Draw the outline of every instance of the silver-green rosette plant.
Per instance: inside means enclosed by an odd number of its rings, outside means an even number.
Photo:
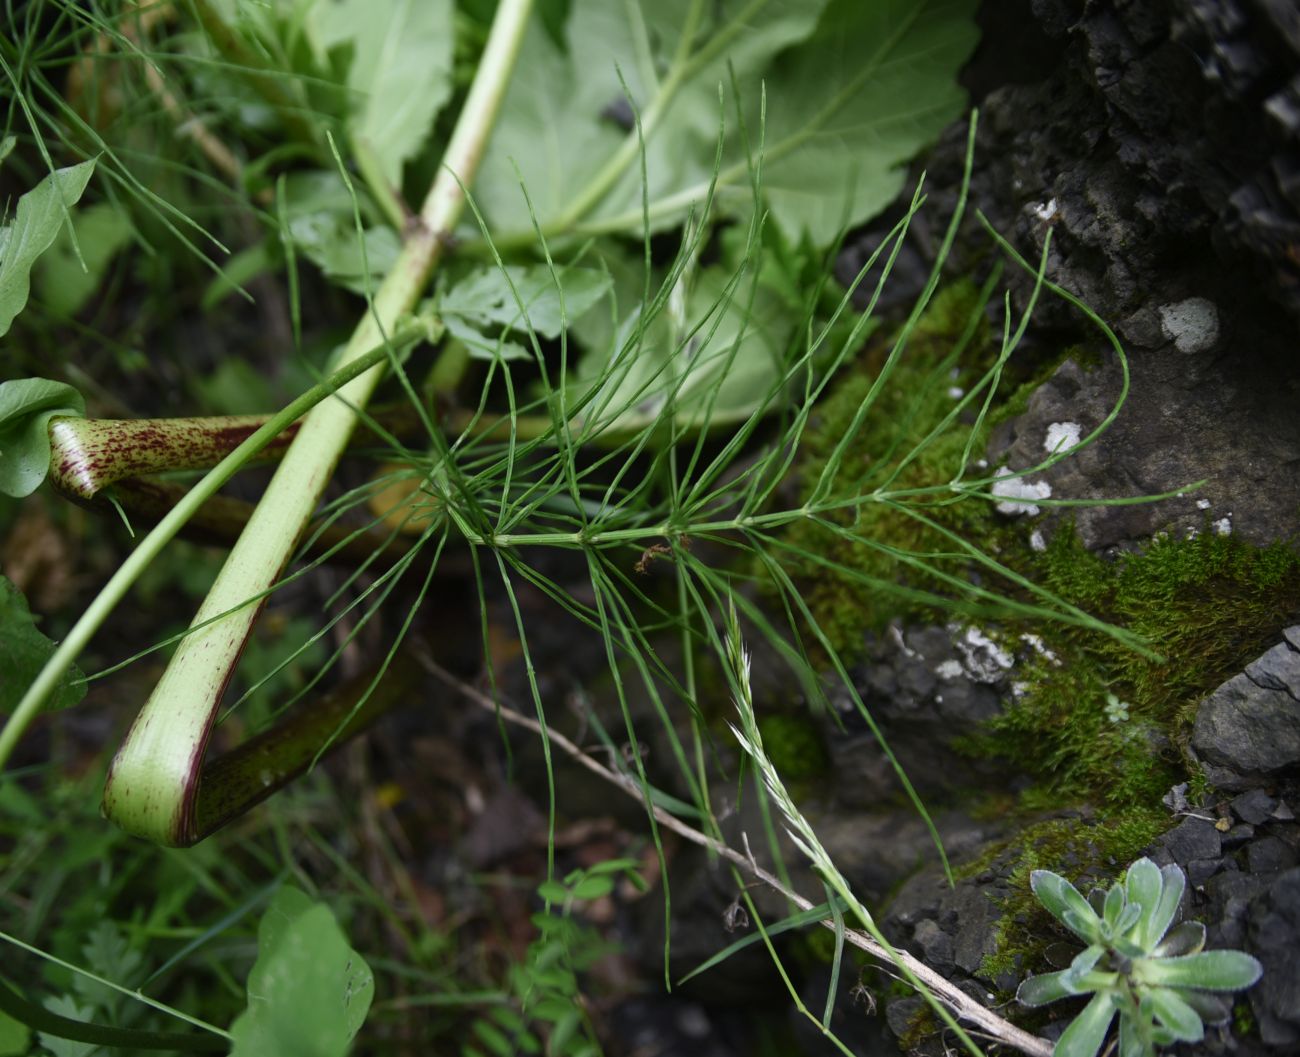
[[[1088,945],[1065,970],[1027,978],[1016,993],[1019,1003],[1036,1007],[1068,997],[1090,994],[1094,997],[1064,1032],[1054,1048],[1054,1057],[1096,1057],[1117,1013],[1120,1021],[1118,1057],[1151,1057],[1157,1046],[1202,1040],[1205,1025],[1226,1022],[1231,1007],[1217,992],[1234,992],[1253,985],[1263,972],[1259,961],[1242,951],[1204,949],[1206,926],[1190,920],[1171,928],[1185,888],[1185,875],[1178,865],[1159,867],[1145,857],[1131,865],[1125,878],[1107,890],[1094,889],[1087,899],[1062,876],[1042,869],[1031,874],[1031,889],[1050,913]]]

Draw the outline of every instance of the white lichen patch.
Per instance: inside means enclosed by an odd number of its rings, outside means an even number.
[[[1057,199],[1054,197],[1044,202],[1036,203],[1032,208],[1032,212],[1037,219],[1045,223],[1050,221],[1057,215],[1059,208]]]
[[[1002,501],[996,503],[995,508],[998,512],[1009,515],[1037,515],[1040,511],[1040,507],[1032,501],[1049,498],[1052,493],[1051,486],[1046,482],[1033,483],[1024,478],[1010,476],[1013,472],[1006,467],[1000,467],[994,475],[998,478],[991,487],[991,493]]]
[[[1159,306],[1158,311],[1164,336],[1173,343],[1180,352],[1191,354],[1206,351],[1215,345],[1219,336],[1219,317],[1216,305],[1206,298],[1194,297],[1181,301]]]
[[[1047,429],[1043,446],[1045,451],[1052,453],[1072,448],[1080,443],[1082,428],[1078,423],[1070,422],[1050,423]]]
[[[1208,510],[1212,503],[1207,499],[1202,498],[1196,501],[1196,506],[1198,510]]]
[[[1228,515],[1213,522],[1212,527],[1214,531],[1217,535],[1224,536],[1230,535],[1232,531],[1232,522]]]
[[[1039,553],[1044,553],[1047,549],[1047,544],[1043,532],[1039,529],[1035,529],[1030,533],[1029,540],[1029,545],[1032,551]]]
[[[962,657],[962,667],[968,678],[974,681],[989,684],[999,682],[1014,663],[1014,657],[980,629],[969,625],[953,643]]]
[[[949,681],[962,677],[964,673],[964,669],[961,663],[955,659],[950,659],[942,662],[934,669],[934,673],[940,680]]]
[[[1036,653],[1049,663],[1058,667],[1061,663],[1057,654],[1049,648],[1041,637],[1032,633],[1022,633],[1019,638]]]

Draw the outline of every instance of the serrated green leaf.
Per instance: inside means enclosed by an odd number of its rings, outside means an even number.
[[[373,975],[361,955],[351,948],[328,907],[314,902],[299,890],[287,886],[280,889],[259,924],[258,957],[248,977],[248,1008],[232,1025],[232,1057],[340,1057],[347,1052],[368,1011],[374,992]]]
[[[144,960],[139,951],[132,949],[114,921],[102,920],[92,929],[82,950],[86,966],[100,976],[126,986],[133,986],[137,981],[138,972]],[[90,1008],[103,1011],[111,1020],[125,997],[121,992],[109,987],[90,977],[78,975],[73,980],[73,989]]]
[[[400,239],[392,229],[376,220],[364,197],[360,197],[362,232],[358,235],[352,197],[340,176],[335,172],[310,171],[291,175],[285,182],[285,211],[282,222],[295,248],[320,268],[326,276],[353,292],[364,294],[368,288],[373,291],[391,268],[400,251]]]
[[[1112,995],[1106,991],[1097,994],[1070,1024],[1055,1045],[1052,1057],[1095,1057],[1101,1047],[1116,1011]]]
[[[55,644],[38,630],[23,594],[7,579],[0,575],[0,713],[8,714],[15,708],[23,693],[36,677],[56,648]],[[85,695],[84,675],[77,668],[71,667],[56,691],[51,694],[45,707],[49,710],[66,708],[78,703]]]
[[[492,325],[519,331],[535,331],[539,336],[556,339],[567,322],[571,323],[593,308],[609,290],[611,281],[607,275],[590,268],[570,268],[559,271],[559,287],[549,268],[509,266],[479,269],[455,284],[442,298],[441,309],[445,316],[456,316],[486,329]]]
[[[1177,957],[1144,959],[1134,967],[1134,972],[1142,981],[1153,985],[1194,988],[1213,991],[1233,991],[1248,988],[1258,980],[1263,971],[1259,961],[1244,952],[1231,950],[1211,950]]]
[[[8,225],[0,265],[0,337],[7,333],[14,319],[26,304],[29,294],[31,269],[42,253],[51,246],[63,225],[68,209],[80,199],[94,169],[94,161],[90,160],[73,166],[57,170],[44,178],[35,188],[20,197],[12,224]]]
[[[43,1047],[55,1057],[85,1057],[99,1049],[97,1044],[70,1040],[43,1032],[38,1032],[38,1037]],[[43,1003],[46,1009],[61,1016],[84,1022],[91,1022],[93,1011],[91,1007],[81,1007],[72,996],[65,995],[48,999]]]
[[[350,46],[351,54],[346,84],[353,93],[347,123],[350,136],[374,153],[383,176],[393,187],[400,187],[403,165],[425,144],[437,116],[451,95],[454,34],[452,0],[332,0],[311,5],[306,26],[317,53]]]
[[[105,202],[80,210],[72,217],[76,238],[75,246],[67,225],[62,225],[53,243],[37,262],[33,271],[34,286],[39,302],[57,318],[67,318],[78,312],[100,286],[110,261],[130,240],[132,229],[130,220],[115,204]]]
[[[84,400],[74,387],[44,379],[33,378],[0,382],[0,492],[15,498],[25,497],[37,488],[48,473],[50,456],[48,421],[58,415],[82,417],[85,412]]]

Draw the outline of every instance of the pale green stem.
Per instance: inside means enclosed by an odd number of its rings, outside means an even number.
[[[105,813],[124,829],[163,843],[173,842],[189,829],[197,796],[196,780],[219,703],[266,595],[283,569],[356,424],[356,409],[365,405],[384,372],[378,363],[342,388],[339,399],[318,405],[306,419],[193,622],[194,631],[183,640],[128,735],[111,768],[104,796]],[[502,0],[475,78],[433,186],[397,260],[337,362],[341,368],[387,338],[399,320],[414,307],[463,209],[466,187],[471,184],[505,90],[527,22],[532,0]]]
[[[203,477],[141,541],[95,598],[39,673],[0,732],[0,770],[5,766],[21,736],[95,633],[138,578],[203,503],[216,493],[229,479],[307,411],[329,397],[349,381],[388,357],[387,345],[369,351],[312,388],[266,422]]]

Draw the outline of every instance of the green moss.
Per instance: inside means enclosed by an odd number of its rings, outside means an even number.
[[[1197,778],[1180,751],[1198,700],[1274,643],[1278,631],[1300,607],[1300,556],[1283,544],[1258,549],[1233,537],[1204,533],[1189,539],[1157,538],[1144,549],[1109,562],[1086,551],[1071,528],[1060,530],[1029,574],[1067,601],[1143,638],[1159,657],[1146,657],[1100,632],[1071,628],[1033,629],[1045,635],[1056,660],[1040,656],[1017,669],[1021,693],[986,729],[960,746],[977,755],[1007,759],[1038,781],[1022,795],[1022,806],[1034,809],[1086,803],[1117,812],[1132,803],[1154,803],[1175,782]]]
[[[781,775],[788,782],[801,782],[825,776],[828,770],[828,758],[819,732],[807,714],[792,714],[783,713],[759,717],[758,726],[765,750]]]
[[[1257,1032],[1257,1024],[1250,1001],[1240,999],[1234,1003],[1232,1014],[1233,1032],[1238,1036],[1245,1036]]]
[[[1003,868],[1010,864],[1011,895],[1001,905],[1003,913],[996,928],[995,949],[981,964],[980,974],[990,981],[1006,973],[1019,977],[1049,968],[1044,952],[1059,936],[1053,919],[1034,897],[1028,881],[1033,870],[1050,869],[1075,883],[1085,876],[1100,884],[1127,866],[1168,824],[1167,814],[1138,805],[1120,816],[1096,820],[1092,823],[1076,818],[1047,820],[1026,827],[1008,842],[990,848],[982,857],[958,870],[959,877],[973,876],[996,864]]]
[[[962,281],[939,292],[918,322],[838,468],[835,491],[852,496],[884,486],[892,492],[947,484],[958,473],[969,442],[973,459],[983,450],[987,428],[971,441],[972,422],[955,421],[927,440],[955,406],[950,387],[970,388],[995,356],[976,286]],[[796,571],[810,610],[836,650],[851,657],[861,650],[863,630],[883,627],[890,619],[923,611],[920,604],[906,593],[907,586],[934,587],[936,583],[898,560],[897,550],[920,556],[935,567],[951,571],[962,568],[948,541],[907,512],[910,508],[969,538],[987,541],[1001,531],[985,502],[951,502],[951,494],[903,499],[900,506],[870,504],[836,518],[838,524],[851,527],[857,539],[848,539],[808,521],[789,530],[786,543],[840,568],[832,571],[814,559],[803,562]],[[839,378],[831,393],[819,404],[804,439],[799,470],[804,500],[811,494],[880,375],[893,340],[893,336],[869,347],[856,365]],[[962,350],[958,345],[974,320],[973,337]]]

